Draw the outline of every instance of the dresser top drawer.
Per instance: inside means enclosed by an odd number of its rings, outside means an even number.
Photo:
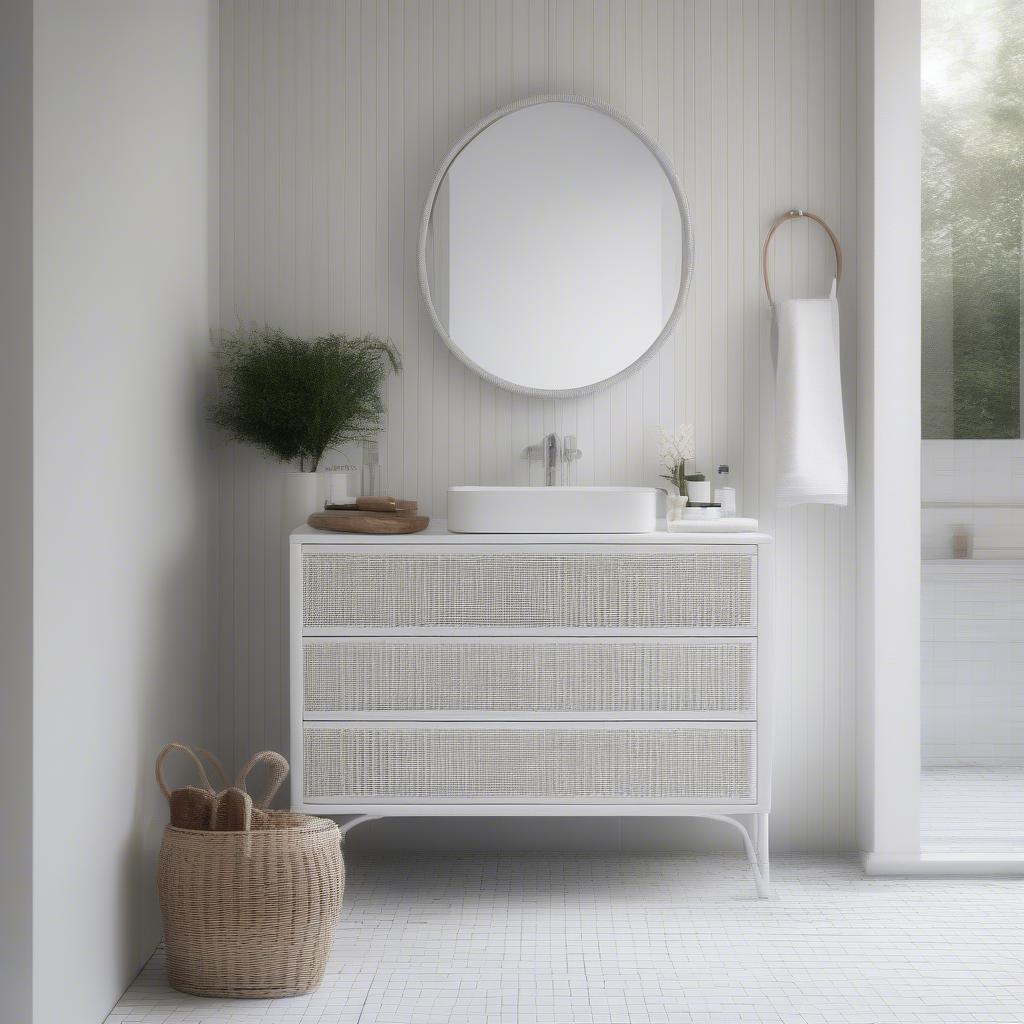
[[[301,551],[302,625],[307,634],[358,631],[469,631],[642,632],[748,634],[756,633],[757,555],[744,549],[692,548],[645,549],[603,547],[559,549],[516,548],[448,549],[302,546]]]

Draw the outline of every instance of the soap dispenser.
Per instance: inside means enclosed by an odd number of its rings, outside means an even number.
[[[735,517],[737,513],[736,490],[729,483],[729,465],[723,464],[718,466],[716,486],[714,493],[714,503],[721,505],[721,516],[726,517]]]

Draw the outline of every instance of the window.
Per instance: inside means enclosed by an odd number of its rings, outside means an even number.
[[[1024,21],[1020,0],[923,0],[922,11],[922,425],[924,438],[1021,438],[1021,346],[1024,335],[1022,237],[1024,221]]]

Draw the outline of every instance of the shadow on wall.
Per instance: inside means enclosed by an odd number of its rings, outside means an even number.
[[[211,498],[215,483],[210,453],[211,433],[205,425],[210,385],[207,338],[193,343],[192,407],[181,419],[194,425],[187,473],[201,484],[186,516],[164,523],[155,509],[150,525],[178,538],[178,545],[166,552],[164,565],[153,569],[154,582],[144,621],[145,634],[136,648],[144,654],[132,670],[139,683],[134,707],[125,709],[124,721],[138,724],[134,730],[121,736],[110,736],[108,742],[121,747],[123,769],[132,781],[125,789],[133,795],[130,832],[125,838],[116,870],[120,880],[118,904],[113,910],[121,940],[120,969],[129,977],[158,944],[162,935],[156,888],[156,865],[163,829],[168,820],[167,805],[155,782],[154,767],[157,754],[165,743],[175,739],[215,749],[216,694],[212,669],[214,636],[210,613]],[[190,766],[181,760],[169,759],[165,772],[170,786],[198,783]]]

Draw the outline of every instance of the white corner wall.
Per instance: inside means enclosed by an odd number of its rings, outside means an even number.
[[[869,871],[882,871],[908,863],[919,855],[920,706],[920,313],[920,0],[864,0],[858,6],[860,69],[861,292],[858,391],[858,585],[857,662],[858,684],[858,841]]]
[[[210,185],[216,22],[210,0],[37,0],[34,6],[34,526],[34,1024],[98,1024],[160,940],[154,861],[167,810],[153,780],[154,755],[169,738],[203,741],[212,737],[207,614],[207,460],[202,429],[210,304]]]

